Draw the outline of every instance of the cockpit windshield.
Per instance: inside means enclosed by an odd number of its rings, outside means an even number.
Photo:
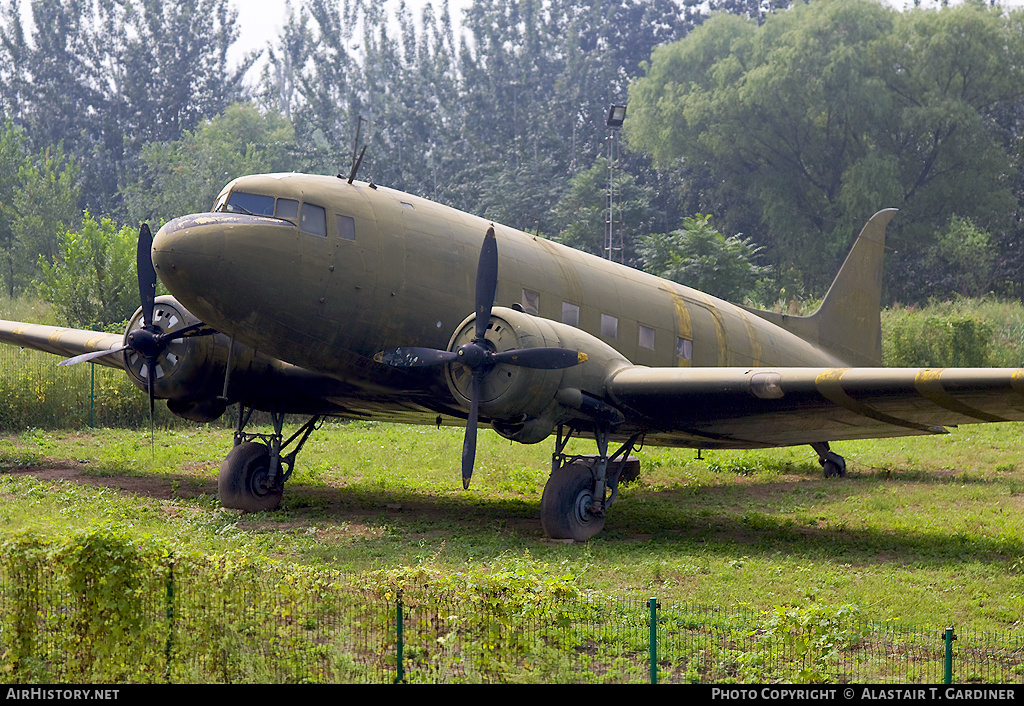
[[[270,196],[246,193],[244,192],[232,192],[227,202],[223,207],[224,211],[253,215],[274,216],[274,211],[275,199]]]
[[[303,232],[324,237],[327,236],[326,210],[321,206],[287,198],[276,198],[271,196],[237,191],[232,191],[226,197],[222,194],[214,208],[215,211],[237,213],[258,216],[271,216],[297,224]],[[347,239],[355,239],[344,234]]]

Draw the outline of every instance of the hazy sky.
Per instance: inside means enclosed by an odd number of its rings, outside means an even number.
[[[240,36],[240,54],[252,49],[263,48],[278,36],[286,18],[286,0],[230,0],[239,12]],[[449,0],[450,10],[455,20],[473,0]],[[414,17],[418,17],[427,0],[406,0],[406,6],[409,7]],[[913,4],[912,0],[886,0],[889,4],[899,7],[905,7]],[[1024,0],[1002,0],[1001,4],[1007,7],[1022,7]],[[398,8],[400,0],[381,0],[393,12]],[[922,7],[936,7],[940,4],[939,0],[922,0]],[[435,9],[439,9],[441,5],[440,0],[435,0],[434,5]],[[295,5],[301,4],[301,0],[294,0]]]
[[[278,36],[287,17],[286,0],[231,0],[232,5],[238,10],[240,30],[239,44],[243,52],[264,47]],[[461,14],[462,10],[470,5],[472,0],[449,0],[450,12],[455,16]],[[414,17],[419,16],[427,0],[404,0]],[[378,0],[392,12],[397,11],[401,0]],[[432,3],[437,11],[442,3],[438,0]],[[293,5],[299,6],[302,0],[293,0]]]

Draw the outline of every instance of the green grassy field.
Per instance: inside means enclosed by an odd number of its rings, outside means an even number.
[[[482,432],[473,486],[463,492],[458,469],[462,430],[354,423],[325,425],[304,448],[279,512],[244,515],[217,506],[216,470],[230,443],[230,432],[206,428],[158,430],[151,446],[148,431],[47,432],[34,430],[0,439],[0,524],[7,533],[23,529],[62,535],[79,528],[108,523],[139,535],[162,537],[191,550],[240,553],[356,572],[423,566],[453,573],[503,571],[513,565],[541,575],[570,577],[577,586],[613,596],[642,599],[650,596],[713,606],[857,605],[867,619],[924,627],[1020,632],[1024,608],[1024,475],[1019,455],[1021,424],[964,427],[947,436],[838,444],[833,447],[847,458],[849,473],[844,479],[825,479],[809,447],[759,452],[705,452],[699,461],[694,451],[647,448],[640,455],[645,468],[639,481],[623,489],[602,533],[585,545],[553,542],[544,538],[539,521],[540,494],[548,473],[550,445],[521,446]],[[593,451],[581,441],[577,452]]]
[[[212,427],[158,428],[152,443],[144,421],[141,429],[74,432],[33,429],[0,437],[0,532],[26,530],[63,536],[75,529],[107,524],[204,552],[233,552],[355,572],[423,567],[454,574],[475,575],[518,567],[541,576],[567,577],[580,588],[631,599],[658,598],[725,607],[857,605],[865,618],[928,628],[956,627],[1021,633],[1024,614],[1024,460],[1020,456],[1022,424],[964,426],[949,435],[835,444],[848,463],[848,477],[825,480],[809,447],[753,452],[704,452],[645,448],[641,480],[623,489],[602,533],[585,545],[545,540],[539,521],[540,495],[550,467],[551,442],[523,447],[482,431],[473,486],[463,492],[459,476],[462,430],[364,423],[326,424],[305,446],[279,512],[246,516],[218,507],[216,472],[231,443],[230,431]],[[919,309],[899,308],[882,313],[886,338],[921,342],[919,348],[885,349],[890,364],[942,365],[928,357],[953,353],[981,335],[989,336],[985,365],[1024,365],[1024,305],[990,300],[962,300]],[[26,389],[26,408],[57,418],[41,407],[72,404],[51,388],[65,371],[18,354],[5,368],[3,382],[12,390]],[[35,299],[0,300],[0,317],[47,322],[48,309]],[[129,416],[144,417],[145,397],[125,382],[117,394],[138,403]],[[593,444],[574,441],[576,453],[594,453]]]

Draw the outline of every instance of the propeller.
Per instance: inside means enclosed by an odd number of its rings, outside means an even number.
[[[380,352],[374,356],[374,361],[399,368],[414,368],[440,366],[457,363],[469,369],[472,375],[469,411],[462,455],[462,476],[464,489],[468,489],[474,466],[482,382],[487,373],[497,365],[504,364],[534,369],[551,370],[568,368],[587,360],[586,354],[574,350],[552,347],[518,349],[496,352],[487,344],[486,336],[497,286],[498,255],[494,226],[488,228],[480,253],[476,277],[474,338],[454,351],[417,347],[403,347]]]
[[[148,224],[144,223],[140,228],[137,249],[137,274],[143,326],[128,333],[123,346],[103,351],[95,351],[75,356],[62,361],[58,365],[67,366],[95,359],[103,356],[131,351],[135,352],[145,360],[147,373],[147,384],[150,406],[150,419],[152,423],[155,400],[153,384],[155,363],[171,341],[192,336],[210,335],[217,332],[201,322],[173,331],[164,332],[160,327],[154,324],[154,316],[157,276],[152,257],[153,238]]]

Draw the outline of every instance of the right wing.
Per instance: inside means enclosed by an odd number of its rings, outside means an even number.
[[[124,334],[107,333],[19,322],[0,320],[0,342],[41,351],[68,358],[87,353],[114,350],[124,346]],[[125,362],[123,355],[110,354],[95,358],[93,362],[113,368],[124,369]]]
[[[898,368],[750,368],[734,367],[680,368],[648,368],[635,366],[612,373],[606,393],[626,416],[628,427],[647,431],[650,443],[707,448],[747,448],[787,446],[819,442],[943,433],[947,425],[1024,420],[1024,369],[978,368],[918,369]]]

